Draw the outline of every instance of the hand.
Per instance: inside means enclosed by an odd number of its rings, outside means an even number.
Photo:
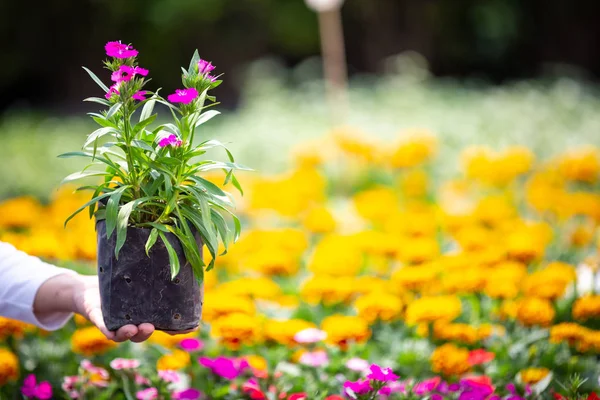
[[[92,322],[107,338],[116,342],[122,342],[128,340],[135,342],[141,342],[147,340],[155,330],[154,325],[147,323],[143,323],[138,326],[132,325],[123,326],[114,332],[107,329],[104,322],[101,310],[98,280],[97,276],[85,276],[77,274],[63,274],[52,277],[42,284],[36,294],[33,308],[38,319],[43,319],[45,315],[60,312],[77,312]]]
[[[128,340],[135,342],[142,342],[146,340],[151,336],[155,329],[153,325],[148,323],[143,323],[138,326],[131,324],[123,326],[116,331],[109,331],[105,325],[101,309],[101,305],[99,291],[98,276],[79,276],[80,284],[78,284],[73,292],[73,297],[74,311],[85,317],[93,323],[107,338],[116,342],[122,342]]]

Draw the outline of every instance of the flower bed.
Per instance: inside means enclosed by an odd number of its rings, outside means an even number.
[[[240,240],[205,277],[206,294],[201,332],[176,337],[156,332],[147,343],[115,345],[79,317],[62,330],[50,333],[0,318],[0,394],[8,396],[20,393],[30,398],[195,398],[228,399],[451,398],[469,399],[585,397],[598,389],[600,338],[600,296],[593,292],[598,265],[599,182],[600,158],[597,147],[572,149],[548,160],[536,160],[534,152],[518,146],[501,150],[482,147],[466,148],[461,158],[462,175],[441,182],[436,158],[437,138],[424,131],[403,132],[397,143],[379,143],[345,127],[315,142],[305,144],[294,152],[294,169],[277,176],[247,173],[239,177],[247,192],[238,202],[245,229]],[[92,273],[96,239],[92,222],[80,214],[63,230],[64,217],[83,200],[65,189],[55,193],[52,203],[43,206],[31,198],[16,198],[0,204],[0,238],[30,253]],[[221,185],[223,178],[215,175],[211,181]]]

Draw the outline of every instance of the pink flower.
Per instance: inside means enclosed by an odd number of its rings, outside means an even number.
[[[136,385],[150,385],[150,381],[146,378],[140,374],[136,373],[135,373],[134,377],[134,381]]]
[[[434,394],[429,398],[432,400],[443,400],[443,396],[439,394]]]
[[[319,367],[327,365],[329,361],[328,356],[326,352],[322,350],[311,352],[306,352],[301,355],[299,362],[304,365],[315,367]]]
[[[177,372],[172,370],[159,370],[158,372],[158,376],[164,381],[170,383],[178,383],[182,380],[181,379]]]
[[[426,394],[434,390],[440,385],[441,379],[440,377],[433,377],[435,378],[428,379],[418,383],[414,386],[413,391],[416,395],[421,396]]]
[[[297,332],[294,336],[294,340],[298,343],[306,344],[309,343],[314,343],[322,341],[326,339],[327,333],[321,330],[314,328],[308,328]]]
[[[134,369],[138,368],[140,364],[140,360],[135,359],[116,358],[110,362],[110,367],[115,370]]]
[[[350,381],[346,381],[343,386],[346,393],[350,392],[354,394],[360,395],[369,393],[372,389],[370,385],[370,380],[366,379],[361,381],[361,380],[354,382]]]
[[[108,371],[103,368],[99,367],[96,366],[86,359],[85,359],[81,361],[80,365],[83,370],[88,372],[93,375],[97,375],[103,379],[107,380],[109,378],[109,374]]]
[[[368,379],[375,380],[382,382],[396,381],[400,378],[392,372],[392,368],[387,368],[383,369],[378,365],[374,364],[370,366],[371,373],[367,377]]]
[[[204,348],[204,344],[201,340],[194,338],[187,338],[182,340],[179,344],[180,347],[184,350],[188,352],[200,351]]]
[[[146,99],[145,97],[144,97],[147,92],[148,91],[142,90],[140,91],[138,91],[132,95],[132,99],[135,100],[142,101]]]
[[[178,139],[176,135],[172,134],[160,140],[158,144],[161,147],[165,147],[171,145],[175,147],[177,147],[181,146],[182,142],[182,141]]]
[[[206,74],[210,72],[215,69],[215,67],[211,62],[201,59],[198,62],[198,73],[202,75]]]
[[[119,86],[120,86],[119,83],[114,83],[109,89],[109,90],[105,95],[105,97],[108,101],[112,96],[114,94],[118,95],[120,94],[118,90]]]
[[[187,89],[177,89],[174,94],[170,94],[168,97],[168,100],[173,103],[177,103],[188,104],[190,103],[198,97],[198,91],[194,88],[189,88]]]
[[[468,363],[472,366],[487,363],[491,361],[495,358],[495,353],[487,351],[483,349],[477,349],[469,352]]]
[[[75,383],[76,385],[79,381],[81,379],[77,376],[66,376],[63,378],[63,382],[61,386],[64,391],[69,393],[71,398],[75,398],[79,396],[72,397],[71,393],[75,391]]]
[[[256,379],[250,379],[242,385],[242,391],[246,394],[252,399],[259,400],[265,400],[267,399],[265,395],[262,391]]]
[[[178,391],[172,393],[172,399],[177,400],[198,400],[202,394],[199,390],[192,388],[186,390]]]
[[[126,65],[121,65],[118,71],[114,71],[111,75],[111,81],[118,82],[129,81],[137,75],[147,76],[149,72],[148,70],[137,66],[133,67]]]
[[[210,369],[213,373],[226,379],[232,380],[240,376],[245,369],[249,368],[247,361],[243,359],[239,360],[231,359],[221,356],[214,359],[211,359],[207,357],[202,357],[198,359],[200,364]]]
[[[359,372],[363,372],[369,369],[369,365],[368,361],[360,358],[355,357],[348,360],[345,365],[347,368],[353,371]]]
[[[43,400],[52,399],[52,388],[48,381],[44,381],[38,384],[35,375],[29,374],[25,379],[21,388],[21,393],[26,397],[31,398],[35,398]]]
[[[207,75],[206,78],[207,79],[211,82],[215,82],[217,79],[217,77],[211,75]]]
[[[151,387],[143,390],[138,391],[136,394],[136,399],[141,400],[153,400],[158,398],[158,390],[155,388]]]
[[[132,48],[132,46],[123,44],[119,41],[112,41],[114,42],[109,42],[105,45],[105,49],[107,56],[112,57],[119,58],[123,59],[124,58],[136,57],[138,55],[138,51]]]

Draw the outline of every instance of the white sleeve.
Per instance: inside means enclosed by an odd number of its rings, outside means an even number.
[[[46,315],[41,320],[36,317],[33,311],[33,306],[36,294],[41,285],[48,279],[58,275],[75,272],[70,270],[57,267],[47,263],[16,249],[9,244],[0,241],[0,316],[27,322],[49,331],[61,328],[71,317],[73,313],[59,312]]]

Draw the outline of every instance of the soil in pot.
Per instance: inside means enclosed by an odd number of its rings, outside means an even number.
[[[98,246],[98,271],[102,313],[108,330],[115,330],[128,324],[152,323],[157,330],[170,331],[183,331],[196,328],[199,324],[203,301],[203,285],[198,283],[193,274],[192,268],[187,262],[180,241],[172,234],[165,234],[178,255],[181,267],[178,275],[172,281],[168,251],[159,237],[147,256],[145,250],[145,245],[151,230],[129,227],[125,243],[121,249],[118,258],[115,257],[116,233],[107,239],[105,220],[96,223]],[[202,241],[197,237],[198,247],[202,250]]]

